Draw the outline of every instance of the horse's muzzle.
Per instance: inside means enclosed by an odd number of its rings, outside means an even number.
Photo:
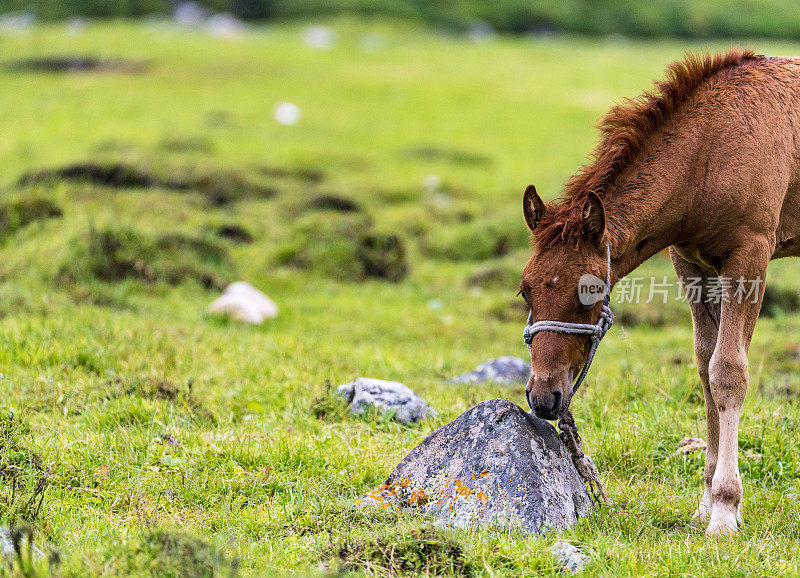
[[[563,396],[562,391],[556,390],[544,396],[540,394],[535,396],[533,392],[525,390],[529,405],[536,416],[543,419],[549,420],[553,420],[557,419],[560,413]]]

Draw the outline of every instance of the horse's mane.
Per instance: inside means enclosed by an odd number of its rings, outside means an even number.
[[[564,198],[549,206],[541,223],[536,227],[535,238],[538,246],[547,247],[559,242],[578,242],[581,236],[581,212],[589,193],[595,193],[603,200],[622,170],[642,152],[649,137],[669,120],[678,107],[688,99],[704,82],[722,71],[736,67],[746,62],[767,58],[748,49],[732,49],[716,56],[687,54],[683,60],[671,63],[666,70],[666,79],[655,83],[654,89],[612,107],[599,123],[600,140],[587,163],[566,181]]]

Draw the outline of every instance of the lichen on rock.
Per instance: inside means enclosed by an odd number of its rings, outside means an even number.
[[[360,503],[385,508],[394,505],[434,516],[449,526],[465,529],[473,525],[494,525],[506,528],[517,528],[537,534],[548,528],[572,527],[578,519],[593,512],[591,501],[566,449],[549,423],[532,416],[508,400],[496,399],[483,402],[431,434],[402,460],[384,483],[360,499]]]

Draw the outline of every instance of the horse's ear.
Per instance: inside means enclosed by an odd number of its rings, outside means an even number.
[[[592,241],[599,244],[605,232],[605,212],[603,204],[600,198],[595,193],[590,192],[583,207],[582,216],[583,223],[582,223],[584,234]]]
[[[524,192],[523,201],[523,214],[528,227],[533,232],[538,223],[544,215],[546,209],[543,202],[537,193],[534,185],[529,185]]]

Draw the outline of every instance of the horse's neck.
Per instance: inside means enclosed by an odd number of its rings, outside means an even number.
[[[680,170],[664,171],[653,170],[651,164],[644,171],[635,166],[626,171],[628,177],[606,201],[607,229],[614,265],[614,278],[618,279],[628,274],[652,256],[680,240],[684,234],[684,216],[686,212],[686,198],[680,194],[684,190],[679,181],[683,174]]]

